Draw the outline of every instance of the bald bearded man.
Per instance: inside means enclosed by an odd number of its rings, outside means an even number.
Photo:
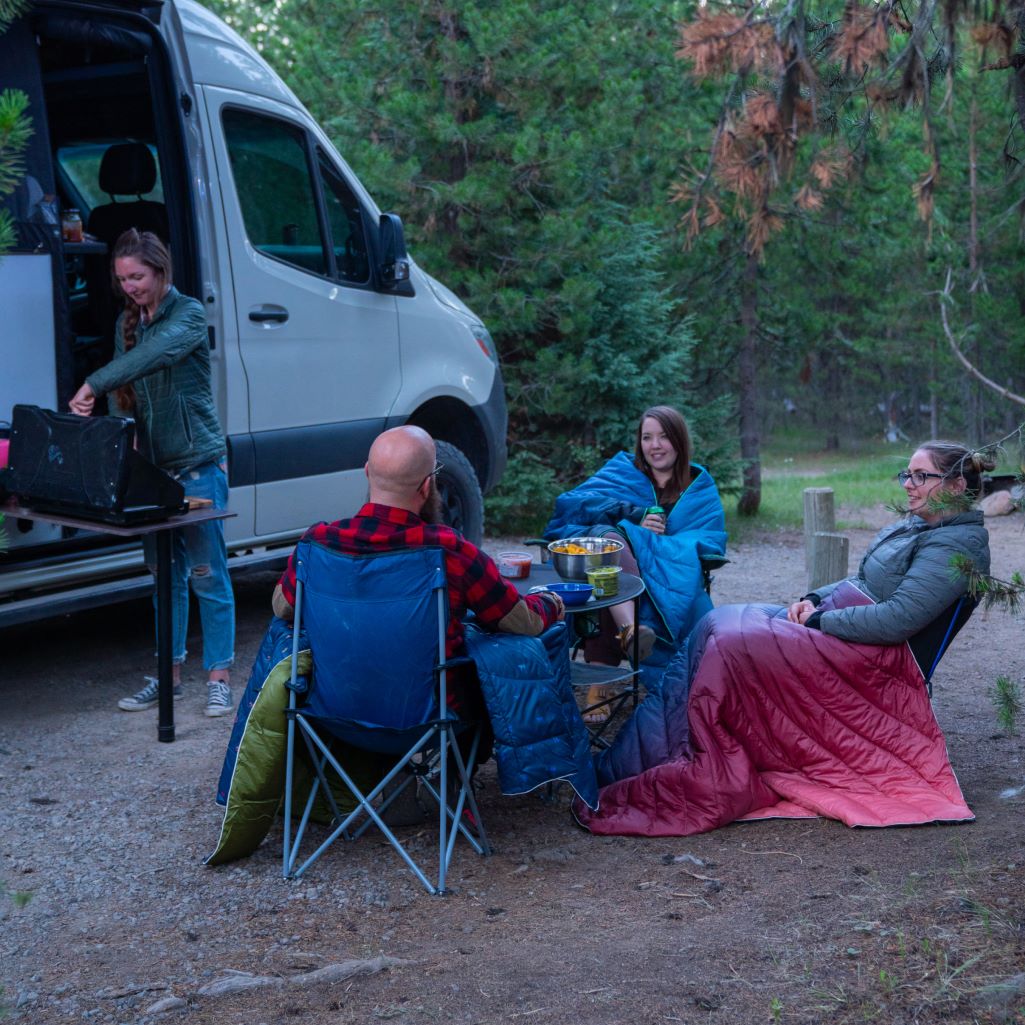
[[[564,616],[563,600],[551,591],[521,597],[515,588],[501,576],[493,560],[456,531],[440,522],[441,505],[435,479],[438,470],[434,440],[419,427],[404,426],[385,431],[374,440],[365,469],[369,484],[369,501],[351,518],[311,527],[302,538],[351,554],[362,554],[425,546],[440,547],[444,552],[450,608],[445,657],[452,658],[465,655],[463,618],[470,609],[480,627],[535,637]],[[450,704],[458,713],[487,722],[474,673],[450,673]],[[294,552],[274,592],[271,605],[276,616],[290,621],[294,615],[295,591]],[[397,637],[402,624],[396,624]]]

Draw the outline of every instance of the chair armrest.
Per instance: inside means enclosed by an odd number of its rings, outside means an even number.
[[[474,660],[468,656],[460,656],[451,659],[447,659],[443,662],[435,666],[435,672],[439,672],[443,670],[450,670],[457,667],[467,665],[475,665]]]
[[[702,570],[708,572],[721,568],[732,561],[724,556],[700,556]]]
[[[711,571],[721,568],[731,561],[724,556],[708,555],[699,556],[702,576],[703,588],[706,593],[710,595],[713,577]]]
[[[294,688],[292,685],[291,677],[285,680],[284,684],[287,690],[292,690],[298,695],[306,694],[309,689],[309,675],[301,673],[297,675]]]

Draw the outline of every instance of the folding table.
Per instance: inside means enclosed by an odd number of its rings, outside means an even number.
[[[158,706],[158,741],[168,743],[175,740],[173,698],[171,584],[171,531],[177,528],[195,525],[206,521],[234,517],[236,512],[208,507],[201,507],[155,522],[126,525],[113,524],[59,513],[45,512],[22,506],[12,500],[0,506],[0,512],[12,519],[27,519],[127,538],[142,538],[148,535],[155,535],[157,555],[156,590],[157,598]]]

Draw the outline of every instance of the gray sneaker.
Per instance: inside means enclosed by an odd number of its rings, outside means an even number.
[[[226,682],[210,680],[208,684],[208,697],[205,714],[211,717],[222,716],[233,712],[233,705],[230,686]]]
[[[147,676],[143,678],[147,681],[145,687],[133,695],[119,700],[118,707],[125,711],[142,711],[156,706],[158,702],[158,681],[156,677]],[[173,694],[175,701],[182,696],[182,687],[180,683],[173,686]]]

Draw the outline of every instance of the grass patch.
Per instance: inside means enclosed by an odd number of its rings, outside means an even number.
[[[741,540],[755,531],[801,529],[803,524],[803,490],[809,487],[830,487],[834,489],[839,529],[864,525],[857,519],[844,519],[843,509],[860,509],[899,503],[904,495],[895,478],[896,473],[907,465],[908,453],[898,446],[864,445],[852,450],[824,452],[806,448],[790,437],[778,445],[774,442],[763,452],[762,473],[762,501],[759,516],[752,518],[738,517],[734,501],[726,500],[727,528],[732,539]]]
[[[741,541],[760,532],[799,529],[803,528],[803,490],[808,487],[830,487],[834,488],[838,530],[867,526],[864,522],[844,516],[844,511],[899,505],[904,501],[904,492],[894,479],[897,472],[906,467],[914,444],[888,444],[875,438],[845,439],[843,450],[825,452],[821,447],[821,436],[814,432],[788,431],[775,434],[762,450],[762,500],[759,514],[752,518],[737,516],[735,498],[725,498],[727,526],[731,539]],[[1001,453],[993,475],[1022,473],[1017,452],[1007,449]]]
[[[803,529],[803,489],[810,487],[833,487],[838,527],[840,531],[869,526],[858,515],[856,510],[898,506],[904,501],[904,492],[895,479],[897,472],[905,468],[912,451],[912,445],[890,445],[875,439],[845,439],[843,451],[823,451],[819,434],[791,432],[773,437],[762,451],[762,502],[757,517],[740,517],[736,511],[736,496],[723,496],[727,530],[731,541],[746,541],[762,533]],[[549,479],[542,480],[534,471],[523,471],[524,480],[514,479],[516,471],[509,472],[509,497],[493,496],[488,499],[488,527],[496,532],[529,536],[538,533],[549,515],[559,488]],[[1020,467],[1009,451],[993,472],[997,474],[1020,473]]]

